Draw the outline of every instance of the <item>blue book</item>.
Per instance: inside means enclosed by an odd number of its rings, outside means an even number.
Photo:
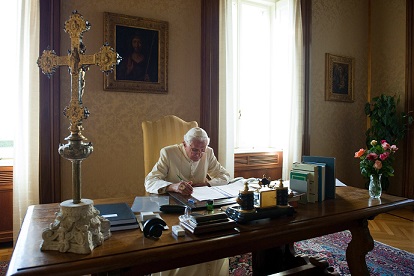
[[[326,164],[325,171],[325,199],[333,199],[335,198],[336,186],[335,187],[336,179],[335,158],[335,157],[310,156],[309,156],[303,156],[302,158],[305,163],[313,162],[314,163],[322,163]]]

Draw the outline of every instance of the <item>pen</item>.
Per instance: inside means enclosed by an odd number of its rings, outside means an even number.
[[[179,175],[178,173],[177,176],[179,179],[179,180],[184,181]]]

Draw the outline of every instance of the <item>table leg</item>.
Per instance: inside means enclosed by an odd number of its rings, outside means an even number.
[[[252,267],[254,276],[261,275],[269,275],[275,273],[298,266],[306,264],[306,261],[299,257],[296,257],[292,243],[281,246],[263,250],[252,252]]]
[[[252,257],[253,276],[272,275],[272,276],[281,275],[339,275],[339,273],[335,272],[334,268],[329,266],[328,261],[320,258],[309,257],[305,255],[298,255],[295,253],[294,244],[286,244],[286,245],[269,249],[253,252]]]
[[[353,225],[350,229],[352,235],[352,239],[348,245],[346,252],[346,257],[349,269],[352,275],[370,275],[366,263],[365,258],[366,254],[374,248],[374,242],[369,231],[367,218],[362,220]]]

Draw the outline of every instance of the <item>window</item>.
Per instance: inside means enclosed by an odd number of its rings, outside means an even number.
[[[18,1],[0,1],[0,9],[8,12],[4,12],[0,19],[1,33],[6,39],[0,43],[0,51],[3,55],[2,60],[2,66],[0,66],[0,82],[2,85],[0,92],[0,118],[1,122],[0,127],[0,160],[10,159],[13,158],[13,152],[14,128],[16,124],[15,117],[17,106],[17,58],[17,51],[18,47],[17,43],[18,39],[17,34],[19,33],[17,29],[17,5]]]
[[[234,109],[237,113],[234,118],[235,134],[235,151],[268,151],[272,149],[283,149],[287,144],[289,127],[290,123],[289,118],[291,103],[291,94],[293,82],[292,53],[294,46],[292,42],[295,34],[291,21],[293,17],[291,1],[283,0],[233,0],[232,5],[233,76],[234,100]]]

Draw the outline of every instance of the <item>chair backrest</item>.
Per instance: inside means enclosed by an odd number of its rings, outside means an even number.
[[[156,121],[146,121],[142,122],[144,157],[144,162],[145,176],[149,173],[159,158],[159,154],[161,149],[166,146],[176,144],[183,142],[185,133],[190,129],[199,125],[196,121],[187,122],[176,116],[172,115],[168,115]]]

